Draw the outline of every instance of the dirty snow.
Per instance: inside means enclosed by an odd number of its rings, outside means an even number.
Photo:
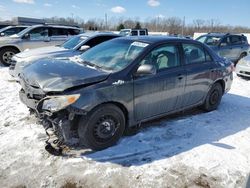
[[[7,68],[0,66],[0,187],[118,187],[211,187],[222,188],[245,187],[250,186],[249,174],[250,168],[250,82],[236,76],[230,93],[224,96],[221,105],[217,111],[205,113],[196,109],[147,123],[136,135],[122,138],[118,145],[102,151],[93,153],[81,148],[77,148],[66,156],[56,157],[49,154],[44,150],[44,143],[46,136],[41,125],[37,124],[35,118],[29,115],[27,108],[19,101],[18,95],[19,85],[11,81]]]

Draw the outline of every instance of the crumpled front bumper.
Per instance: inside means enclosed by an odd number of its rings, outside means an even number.
[[[25,90],[20,90],[19,93],[19,97],[22,103],[23,103],[28,107],[34,110],[36,110],[37,105],[39,101],[39,100],[32,99],[27,97],[27,94],[23,91]]]

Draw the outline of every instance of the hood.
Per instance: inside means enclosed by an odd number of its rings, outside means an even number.
[[[46,47],[38,48],[30,50],[26,50],[20,53],[19,53],[15,55],[19,58],[27,58],[33,56],[43,56],[48,57],[56,55],[67,52],[67,51],[71,51],[73,50],[66,49],[62,47],[58,46],[48,46],[50,47]]]
[[[21,38],[17,37],[3,36],[5,37],[0,37],[0,44],[12,43],[13,42],[21,40],[19,39]]]
[[[247,56],[241,59],[245,62],[250,63],[250,55]]]
[[[30,85],[41,88],[45,92],[61,92],[67,89],[78,86],[103,81],[109,77],[110,73],[95,69],[91,67],[86,66],[83,64],[71,61],[67,59],[61,59],[63,60],[55,59],[41,59],[32,64],[24,69],[21,77],[24,81]]]

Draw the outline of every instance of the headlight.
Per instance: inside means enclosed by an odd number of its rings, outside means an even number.
[[[247,63],[242,59],[238,61],[240,62],[236,63],[240,65],[245,65]]]
[[[44,99],[42,107],[43,110],[47,110],[53,112],[55,112],[61,110],[74,103],[79,99],[80,95],[81,94],[76,94],[74,95],[69,95],[55,96],[51,96]]]

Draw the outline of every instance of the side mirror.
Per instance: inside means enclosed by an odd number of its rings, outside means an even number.
[[[145,64],[140,66],[139,66],[136,72],[137,77],[138,76],[145,75],[152,75],[156,74],[156,70],[155,66],[147,64]]]
[[[82,45],[84,46],[81,46],[79,50],[81,51],[85,51],[89,49],[91,47],[87,45]]]
[[[1,37],[5,36],[5,33],[0,33],[0,36],[3,36]]]
[[[26,33],[23,37],[23,39],[30,39],[30,34]]]

